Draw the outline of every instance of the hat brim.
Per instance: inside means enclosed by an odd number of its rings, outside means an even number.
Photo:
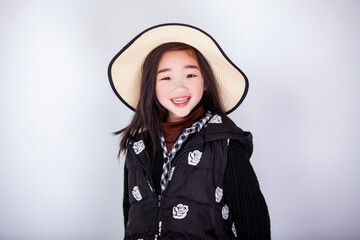
[[[248,89],[248,81],[246,75],[228,58],[219,45],[211,36],[202,30],[193,26],[179,23],[169,23],[154,26],[145,30],[139,34],[124,47],[111,61],[108,68],[108,75],[111,86],[115,93],[124,104],[132,110],[136,109],[140,97],[141,75],[141,68],[144,61],[147,56],[153,49],[162,44],[170,42],[179,42],[187,44],[195,48],[205,57],[212,69],[218,86],[220,100],[227,115],[234,110],[241,104],[247,93]]]

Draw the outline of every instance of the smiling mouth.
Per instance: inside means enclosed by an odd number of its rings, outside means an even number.
[[[176,98],[171,99],[172,102],[178,104],[184,103],[184,102],[188,101],[190,97],[185,97],[183,98],[178,98],[174,99]]]

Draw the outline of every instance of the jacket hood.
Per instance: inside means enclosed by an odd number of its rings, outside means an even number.
[[[235,124],[230,118],[225,115],[214,114],[209,121],[206,127],[203,128],[199,133],[192,137],[186,145],[190,147],[197,144],[201,142],[208,142],[228,139],[229,140],[236,140],[241,142],[244,146],[250,157],[253,151],[253,137],[251,133],[252,132],[244,131]],[[132,137],[132,142],[141,140],[141,135],[139,133]]]

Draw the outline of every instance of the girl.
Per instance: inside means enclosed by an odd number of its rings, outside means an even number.
[[[126,152],[124,179],[124,194],[123,207],[126,239],[270,239],[270,222],[266,203],[261,193],[257,179],[249,160],[253,150],[251,133],[243,131],[234,124],[226,115],[238,107],[247,93],[248,82],[244,74],[228,59],[214,39],[200,29],[185,24],[163,24],[147,29],[138,35],[115,56],[109,66],[109,79],[114,92],[126,106],[136,111],[130,125],[115,133],[122,136],[119,153]]]

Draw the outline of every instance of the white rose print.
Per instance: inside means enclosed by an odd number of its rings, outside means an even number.
[[[227,205],[225,204],[223,208],[222,209],[222,215],[223,219],[227,220],[229,215],[229,209]]]
[[[172,167],[170,171],[168,180],[170,181],[172,178],[175,168],[176,167]]]
[[[217,187],[215,191],[215,199],[218,204],[221,200],[223,195],[223,189],[222,189],[219,187]]]
[[[136,142],[135,142],[133,146],[133,148],[136,154],[138,154],[144,150],[145,148],[144,142],[141,140]]]
[[[222,123],[222,119],[221,116],[220,116],[216,114],[217,115],[215,115],[210,119],[209,123],[214,123],[218,124]]]
[[[140,201],[142,198],[141,194],[139,190],[138,186],[134,186],[132,192],[132,194],[137,201]]]
[[[202,152],[198,151],[200,150],[196,150],[192,152],[189,152],[188,157],[188,164],[191,165],[196,166],[199,162],[202,155]]]
[[[233,221],[232,226],[232,231],[235,237],[236,239],[237,237],[237,232],[235,227],[235,223]]]
[[[181,219],[185,218],[189,209],[189,207],[187,205],[179,204],[178,205],[173,207],[173,217],[176,219]]]

